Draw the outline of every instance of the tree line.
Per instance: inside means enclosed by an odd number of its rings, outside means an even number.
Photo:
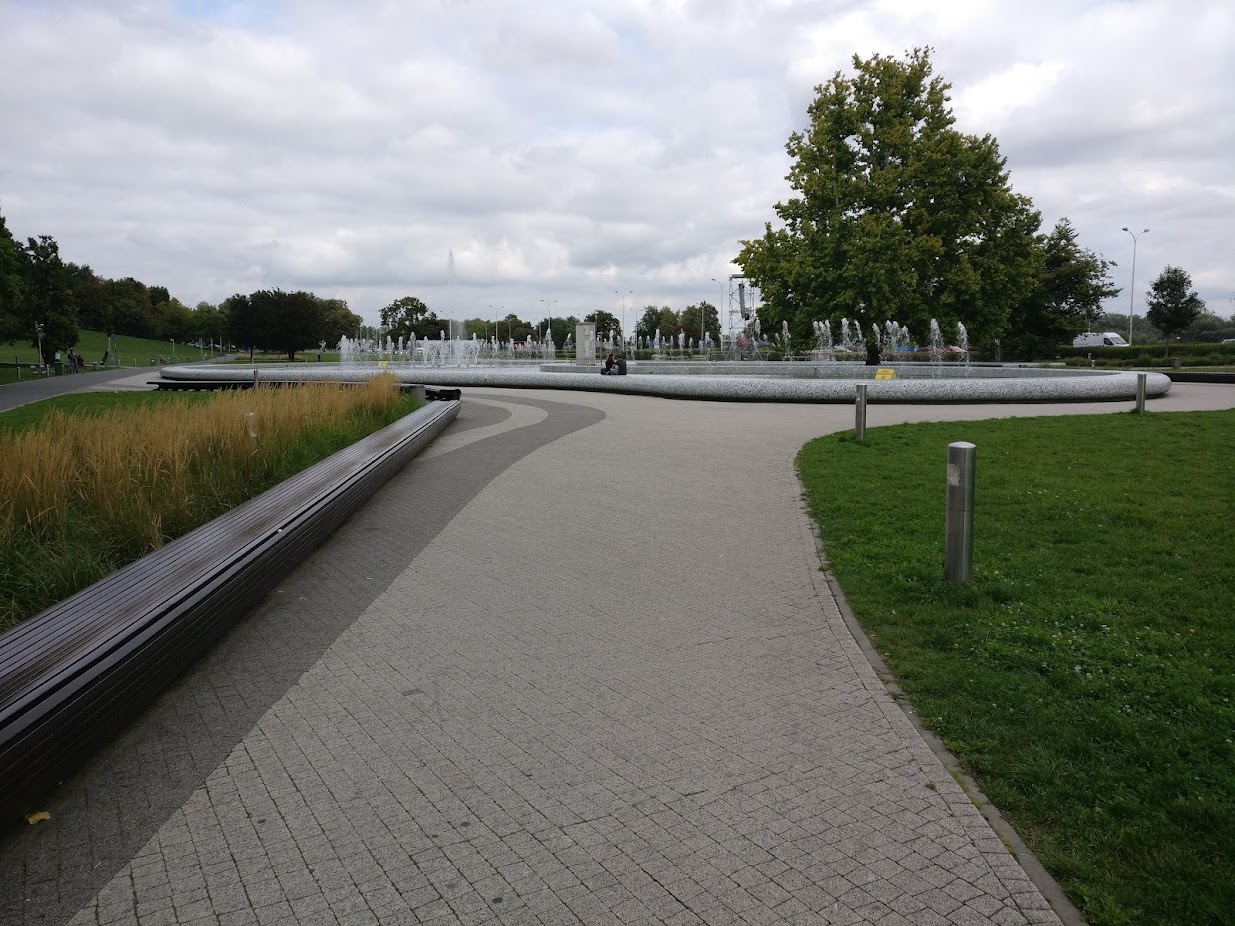
[[[808,128],[789,137],[791,198],[774,206],[781,226],[766,223],[762,237],[744,241],[736,261],[762,295],[761,319],[778,327],[786,321],[796,341],[809,342],[815,321],[853,318],[866,330],[893,318],[923,337],[934,317],[946,331],[963,322],[976,346],[1001,341],[1004,356],[1033,359],[1095,325],[1101,315],[1101,302],[1120,293],[1108,273],[1117,264],[1081,246],[1071,222],[1063,217],[1047,232],[1030,198],[1014,192],[995,138],[959,133],[949,104],[949,84],[933,74],[929,48],[912,50],[904,60],[878,55],[864,60],[855,54],[852,78],[838,73],[819,87],[808,109]],[[1153,282],[1148,299],[1151,321],[1168,337],[1185,329],[1204,308],[1184,270],[1170,266]]]
[[[0,213],[0,342],[38,344],[40,334],[45,357],[75,346],[82,328],[114,335],[165,340],[229,343],[249,350],[278,351],[293,359],[297,351],[319,349],[323,342],[333,348],[344,333],[357,332],[364,320],[350,311],[344,299],[323,299],[309,292],[284,292],[276,288],[231,296],[218,306],[203,301],[189,309],[160,285],[148,285],[132,277],[109,279],[96,275],[89,266],[62,260],[55,237],[44,234],[21,241],[15,238]]]
[[[651,338],[659,330],[664,338],[682,332],[697,341],[704,332],[718,343],[720,328],[716,306],[704,301],[677,312],[667,306],[646,305],[630,332],[623,331],[622,321],[606,310],[595,310],[584,315],[582,321],[595,324],[599,336]],[[496,339],[503,342],[525,342],[530,338],[541,341],[550,336],[558,350],[564,346],[567,336],[573,336],[580,319],[574,315],[543,317],[538,321],[525,321],[514,313],[492,318],[468,317],[461,322],[464,339]],[[439,318],[420,298],[407,296],[395,300],[381,310],[381,336],[406,340],[413,335],[418,339],[436,339],[443,332],[449,333],[450,320]]]

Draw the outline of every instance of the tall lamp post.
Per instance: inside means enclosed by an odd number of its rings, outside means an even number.
[[[1130,293],[1129,325],[1128,344],[1132,343],[1133,310],[1134,302],[1135,270],[1136,260],[1137,244],[1139,236],[1143,234],[1149,233],[1150,229],[1146,228],[1139,233],[1132,233],[1128,227],[1123,227],[1122,230],[1129,234],[1133,239],[1134,244],[1131,270]]]
[[[40,368],[45,367],[45,364],[42,345],[44,329],[43,323],[35,323],[35,330],[38,343],[39,363]]]
[[[627,332],[626,321],[626,300],[627,296],[632,295],[634,291],[628,291],[624,293],[620,291],[613,291],[621,297],[622,307],[622,322],[623,338],[625,338]]]
[[[718,336],[721,323],[721,313],[724,308],[725,284],[715,278],[710,278],[712,282],[717,284],[720,290],[720,299],[717,307],[718,317]]]
[[[498,331],[498,312],[505,306],[498,306],[490,305],[489,308],[494,311],[494,340],[498,350],[500,350],[500,343]]]
[[[542,303],[546,304],[548,311],[548,324],[546,334],[547,339],[552,340],[552,329],[551,331],[553,305],[555,305],[557,300],[539,299]],[[556,350],[556,345],[554,342],[554,346]]]

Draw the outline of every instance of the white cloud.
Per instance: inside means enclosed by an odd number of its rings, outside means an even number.
[[[1229,257],[1235,224],[1235,119],[1229,101],[1235,81],[1235,13],[1225,0],[1115,0],[939,3],[917,0],[794,2],[790,0],[587,0],[520,5],[478,0],[261,5],[207,2],[147,3],[126,12],[87,2],[47,5],[0,0],[0,76],[13,91],[0,99],[0,205],[16,235],[53,234],[67,259],[90,264],[101,274],[161,283],[189,304],[271,284],[344,297],[371,321],[387,301],[412,292],[447,313],[487,315],[491,304],[540,318],[549,298],[564,315],[620,306],[619,289],[635,304],[713,299],[742,238],[758,236],[787,191],[785,138],[804,124],[813,87],[850,68],[850,57],[933,45],[936,71],[950,82],[960,129],[997,135],[1018,190],[1033,197],[1048,224],[1068,215],[1087,246],[1127,264],[1131,247],[1122,225],[1153,228],[1138,246],[1137,299],[1166,262],[1186,267],[1212,308],[1229,315],[1235,276]],[[453,287],[446,272],[451,250],[457,266]]]

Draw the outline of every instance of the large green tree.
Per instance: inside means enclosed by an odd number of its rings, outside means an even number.
[[[224,308],[228,318],[229,336],[234,343],[254,349],[286,353],[289,360],[294,360],[296,352],[307,349],[316,349],[326,330],[325,312],[323,301],[311,293],[301,291],[289,293],[276,289],[257,291],[247,296],[236,294],[225,301]]]
[[[597,338],[606,341],[614,331],[620,338],[622,334],[622,327],[620,321],[612,314],[604,310],[597,310],[586,315],[582,321],[589,323],[595,323]]]
[[[774,207],[783,227],[766,226],[763,238],[744,241],[737,262],[762,294],[761,318],[765,326],[778,328],[787,319],[794,337],[809,340],[814,320],[856,318],[865,329],[893,318],[923,337],[933,316],[946,328],[962,320],[976,341],[1001,335],[1013,308],[1033,284],[1036,265],[1034,237],[1041,221],[1030,200],[1013,192],[994,137],[967,135],[955,129],[946,82],[933,75],[929,49],[915,49],[904,60],[876,55],[866,60],[854,55],[852,78],[837,72],[827,84],[817,86],[806,131],[792,134],[786,146],[793,163],[787,177],[795,195]]]
[[[363,323],[363,318],[350,310],[345,299],[321,299],[324,312],[324,333],[322,338],[330,350],[337,347],[343,335],[354,336],[358,329]]]
[[[7,227],[4,216],[0,213],[0,341],[11,343],[22,339],[27,335],[22,304],[22,259],[21,248]]]
[[[1102,300],[1118,295],[1120,291],[1111,281],[1108,269],[1115,265],[1076,243],[1076,233],[1068,219],[1059,220],[1049,234],[1037,236],[1033,283],[1011,312],[1006,336],[1002,340],[1003,355],[1010,358],[1035,359],[1050,355],[1054,348],[1084,330],[1095,330],[1094,325],[1102,316]]]
[[[686,306],[678,316],[679,326],[687,335],[696,341],[700,340],[701,330],[701,312],[702,318],[703,330],[712,336],[713,342],[719,342],[719,318],[716,308],[706,300],[697,304]]]
[[[1188,328],[1206,308],[1206,304],[1192,287],[1190,275],[1182,268],[1168,265],[1152,283],[1146,297],[1148,321],[1162,332],[1168,343],[1172,337]]]
[[[27,323],[26,335],[34,345],[38,343],[35,326],[41,328],[44,359],[52,357],[56,351],[62,351],[74,346],[78,338],[78,324],[71,297],[70,278],[54,237],[42,234],[36,239],[30,237],[22,251],[22,315]]]
[[[400,338],[406,339],[413,334],[420,339],[439,337],[440,331],[446,329],[446,323],[437,317],[422,300],[413,296],[405,296],[392,302],[381,310],[380,316],[382,325],[390,337],[396,340]]]

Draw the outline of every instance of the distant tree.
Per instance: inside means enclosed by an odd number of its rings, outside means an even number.
[[[680,320],[678,314],[672,310],[669,306],[662,306],[659,311],[657,322],[655,327],[661,331],[664,338],[676,333],[680,326]]]
[[[130,276],[122,279],[103,280],[103,290],[105,303],[104,314],[111,330],[105,333],[127,335],[132,337],[153,338],[157,336],[147,286]]]
[[[642,314],[636,324],[636,331],[643,337],[649,337],[654,335],[655,331],[659,326],[661,311],[661,307],[649,304],[645,308]]]
[[[1109,269],[1113,264],[1077,244],[1075,231],[1068,218],[1060,220],[1049,234],[1036,236],[1033,283],[1011,312],[1007,331],[1001,342],[1004,356],[1034,359],[1049,355],[1059,345],[1086,330],[1093,330],[1093,324],[1101,317],[1101,301],[1119,294],[1120,290],[1109,279]]]
[[[162,286],[152,286],[148,288],[149,299],[152,306],[156,306],[171,301],[171,296],[167,288]]]
[[[289,360],[293,360],[299,350],[316,349],[325,332],[325,313],[322,301],[311,293],[301,291],[289,293],[276,289],[258,291],[246,296],[238,295],[230,297],[224,304],[228,316],[229,336],[234,343],[253,349],[286,353]]]
[[[153,307],[157,337],[161,339],[170,339],[182,344],[195,339],[196,335],[193,322],[193,313],[175,298],[171,298]]]
[[[915,49],[903,60],[877,55],[864,60],[854,55],[852,78],[837,72],[828,83],[817,87],[805,132],[791,134],[786,147],[792,163],[787,177],[794,195],[774,207],[783,227],[765,226],[764,237],[745,241],[736,260],[763,297],[760,317],[765,330],[779,329],[786,320],[795,339],[810,340],[813,321],[827,319],[835,327],[842,317],[857,318],[865,331],[892,318],[924,335],[933,316],[947,329],[962,320],[976,341],[1000,336],[1014,307],[1032,286],[1036,270],[1034,240],[1041,218],[1029,199],[1013,192],[996,139],[959,133],[949,103],[949,84],[933,75],[929,49]]]
[[[697,342],[700,338],[701,310],[703,315],[704,331],[712,336],[713,342],[719,342],[719,318],[716,308],[708,302],[704,301],[697,304],[688,306],[680,313],[678,319],[680,329]]]
[[[1168,265],[1152,283],[1146,297],[1147,305],[1147,316],[1150,322],[1163,333],[1168,343],[1172,337],[1188,328],[1206,308],[1205,303],[1192,288],[1192,282],[1189,274],[1181,268]]]
[[[7,227],[4,217],[0,213],[0,341],[11,343],[25,339],[28,334],[22,303],[22,258],[21,247]]]
[[[1180,333],[1183,341],[1202,342],[1217,342],[1229,338],[1235,338],[1235,319],[1224,319],[1209,311],[1205,310],[1199,313],[1195,320],[1185,329]]]
[[[420,339],[439,337],[440,331],[445,329],[446,323],[429,310],[425,303],[415,296],[406,296],[394,301],[382,309],[380,315],[381,323],[390,337],[396,340],[400,338],[406,339],[413,333]]]
[[[326,343],[328,349],[333,349],[337,347],[343,335],[354,336],[358,328],[363,322],[362,317],[350,311],[345,299],[321,299],[324,312],[324,333],[322,338]]]
[[[222,342],[226,336],[227,328],[226,316],[222,309],[206,301],[201,301],[193,308],[191,323],[191,337],[206,342]]]
[[[76,344],[79,330],[72,302],[68,276],[54,237],[42,235],[37,238],[29,238],[22,252],[22,313],[27,327],[26,336],[32,345],[38,343],[34,325],[41,325],[43,333],[42,343],[45,359]]]
[[[598,339],[606,339],[615,331],[620,338],[622,333],[620,321],[612,314],[604,310],[597,310],[584,316],[584,322],[595,323]]]

